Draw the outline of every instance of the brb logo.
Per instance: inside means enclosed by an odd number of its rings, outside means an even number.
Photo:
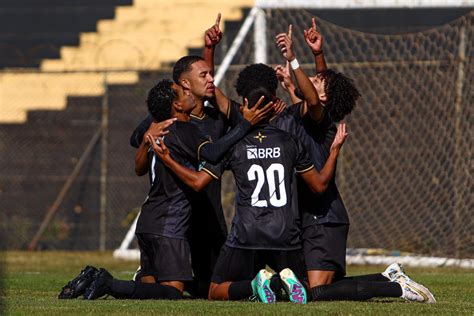
[[[268,148],[261,148],[254,146],[247,146],[246,151],[247,149],[247,159],[253,159],[274,158],[279,158],[281,154],[281,152],[280,147]]]

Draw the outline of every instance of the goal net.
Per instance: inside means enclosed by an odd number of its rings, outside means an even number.
[[[474,228],[472,194],[473,145],[472,122],[474,65],[473,60],[473,11],[444,25],[416,33],[389,35],[365,33],[338,26],[318,17],[317,12],[310,8],[300,9],[265,6],[252,9],[227,50],[217,61],[218,70],[216,77],[219,86],[227,95],[239,101],[234,88],[238,72],[251,62],[262,62],[273,65],[284,63],[274,41],[275,34],[286,31],[289,24],[293,24],[294,46],[300,64],[309,75],[314,74],[313,58],[304,41],[303,29],[308,27],[314,15],[324,38],[324,50],[328,66],[354,79],[362,96],[355,110],[347,119],[349,135],[338,163],[337,182],[350,216],[351,224],[349,244],[357,258],[362,253],[386,253],[411,254],[443,258],[434,260],[436,266],[451,263],[458,265],[466,264],[472,267],[472,260],[464,261],[448,259],[474,258]],[[234,191],[232,177],[225,177],[223,185],[224,210],[232,215]],[[280,90],[280,97],[286,98]]]

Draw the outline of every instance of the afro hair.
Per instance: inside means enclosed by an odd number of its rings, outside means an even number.
[[[156,121],[163,121],[171,117],[171,109],[173,101],[177,98],[177,92],[172,88],[173,82],[168,79],[164,79],[160,81],[149,91],[147,100],[146,101],[149,112]]]

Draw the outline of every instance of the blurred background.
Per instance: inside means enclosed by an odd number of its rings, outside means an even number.
[[[314,74],[313,58],[303,39],[303,29],[309,27],[314,15],[324,37],[324,50],[328,65],[354,79],[363,97],[347,120],[350,136],[339,160],[337,180],[351,218],[349,246],[353,248],[375,248],[435,256],[474,259],[474,229],[472,192],[473,150],[472,123],[474,66],[473,62],[473,1],[417,1],[418,6],[408,7],[401,1],[339,1],[332,5],[329,1],[317,1],[187,0],[1,0],[0,8],[0,229],[2,250],[24,249],[111,250],[119,248],[150,188],[147,177],[137,177],[134,172],[134,149],[129,144],[130,133],[147,114],[145,102],[147,92],[160,78],[169,77],[174,61],[187,54],[201,54],[204,31],[213,25],[218,12],[222,13],[224,36],[216,52],[216,65],[222,76],[219,87],[238,101],[233,85],[238,72],[250,63],[263,61],[273,65],[283,61],[273,39],[276,34],[287,30],[288,24],[293,23],[298,59],[308,74]],[[233,213],[234,188],[232,176],[226,175],[222,194],[226,216],[230,219]],[[237,50],[224,70],[219,67],[233,45]],[[250,22],[248,30],[242,29],[245,20]]]

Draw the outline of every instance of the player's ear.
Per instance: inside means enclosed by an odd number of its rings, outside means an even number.
[[[181,113],[183,112],[183,108],[180,102],[178,101],[173,101],[172,105],[174,112]]]
[[[186,92],[187,89],[188,91],[192,88],[190,88],[190,83],[188,79],[184,78],[182,79],[180,79],[180,84]]]
[[[327,96],[325,92],[322,93],[318,96],[320,101],[322,102],[326,102],[327,100]]]

